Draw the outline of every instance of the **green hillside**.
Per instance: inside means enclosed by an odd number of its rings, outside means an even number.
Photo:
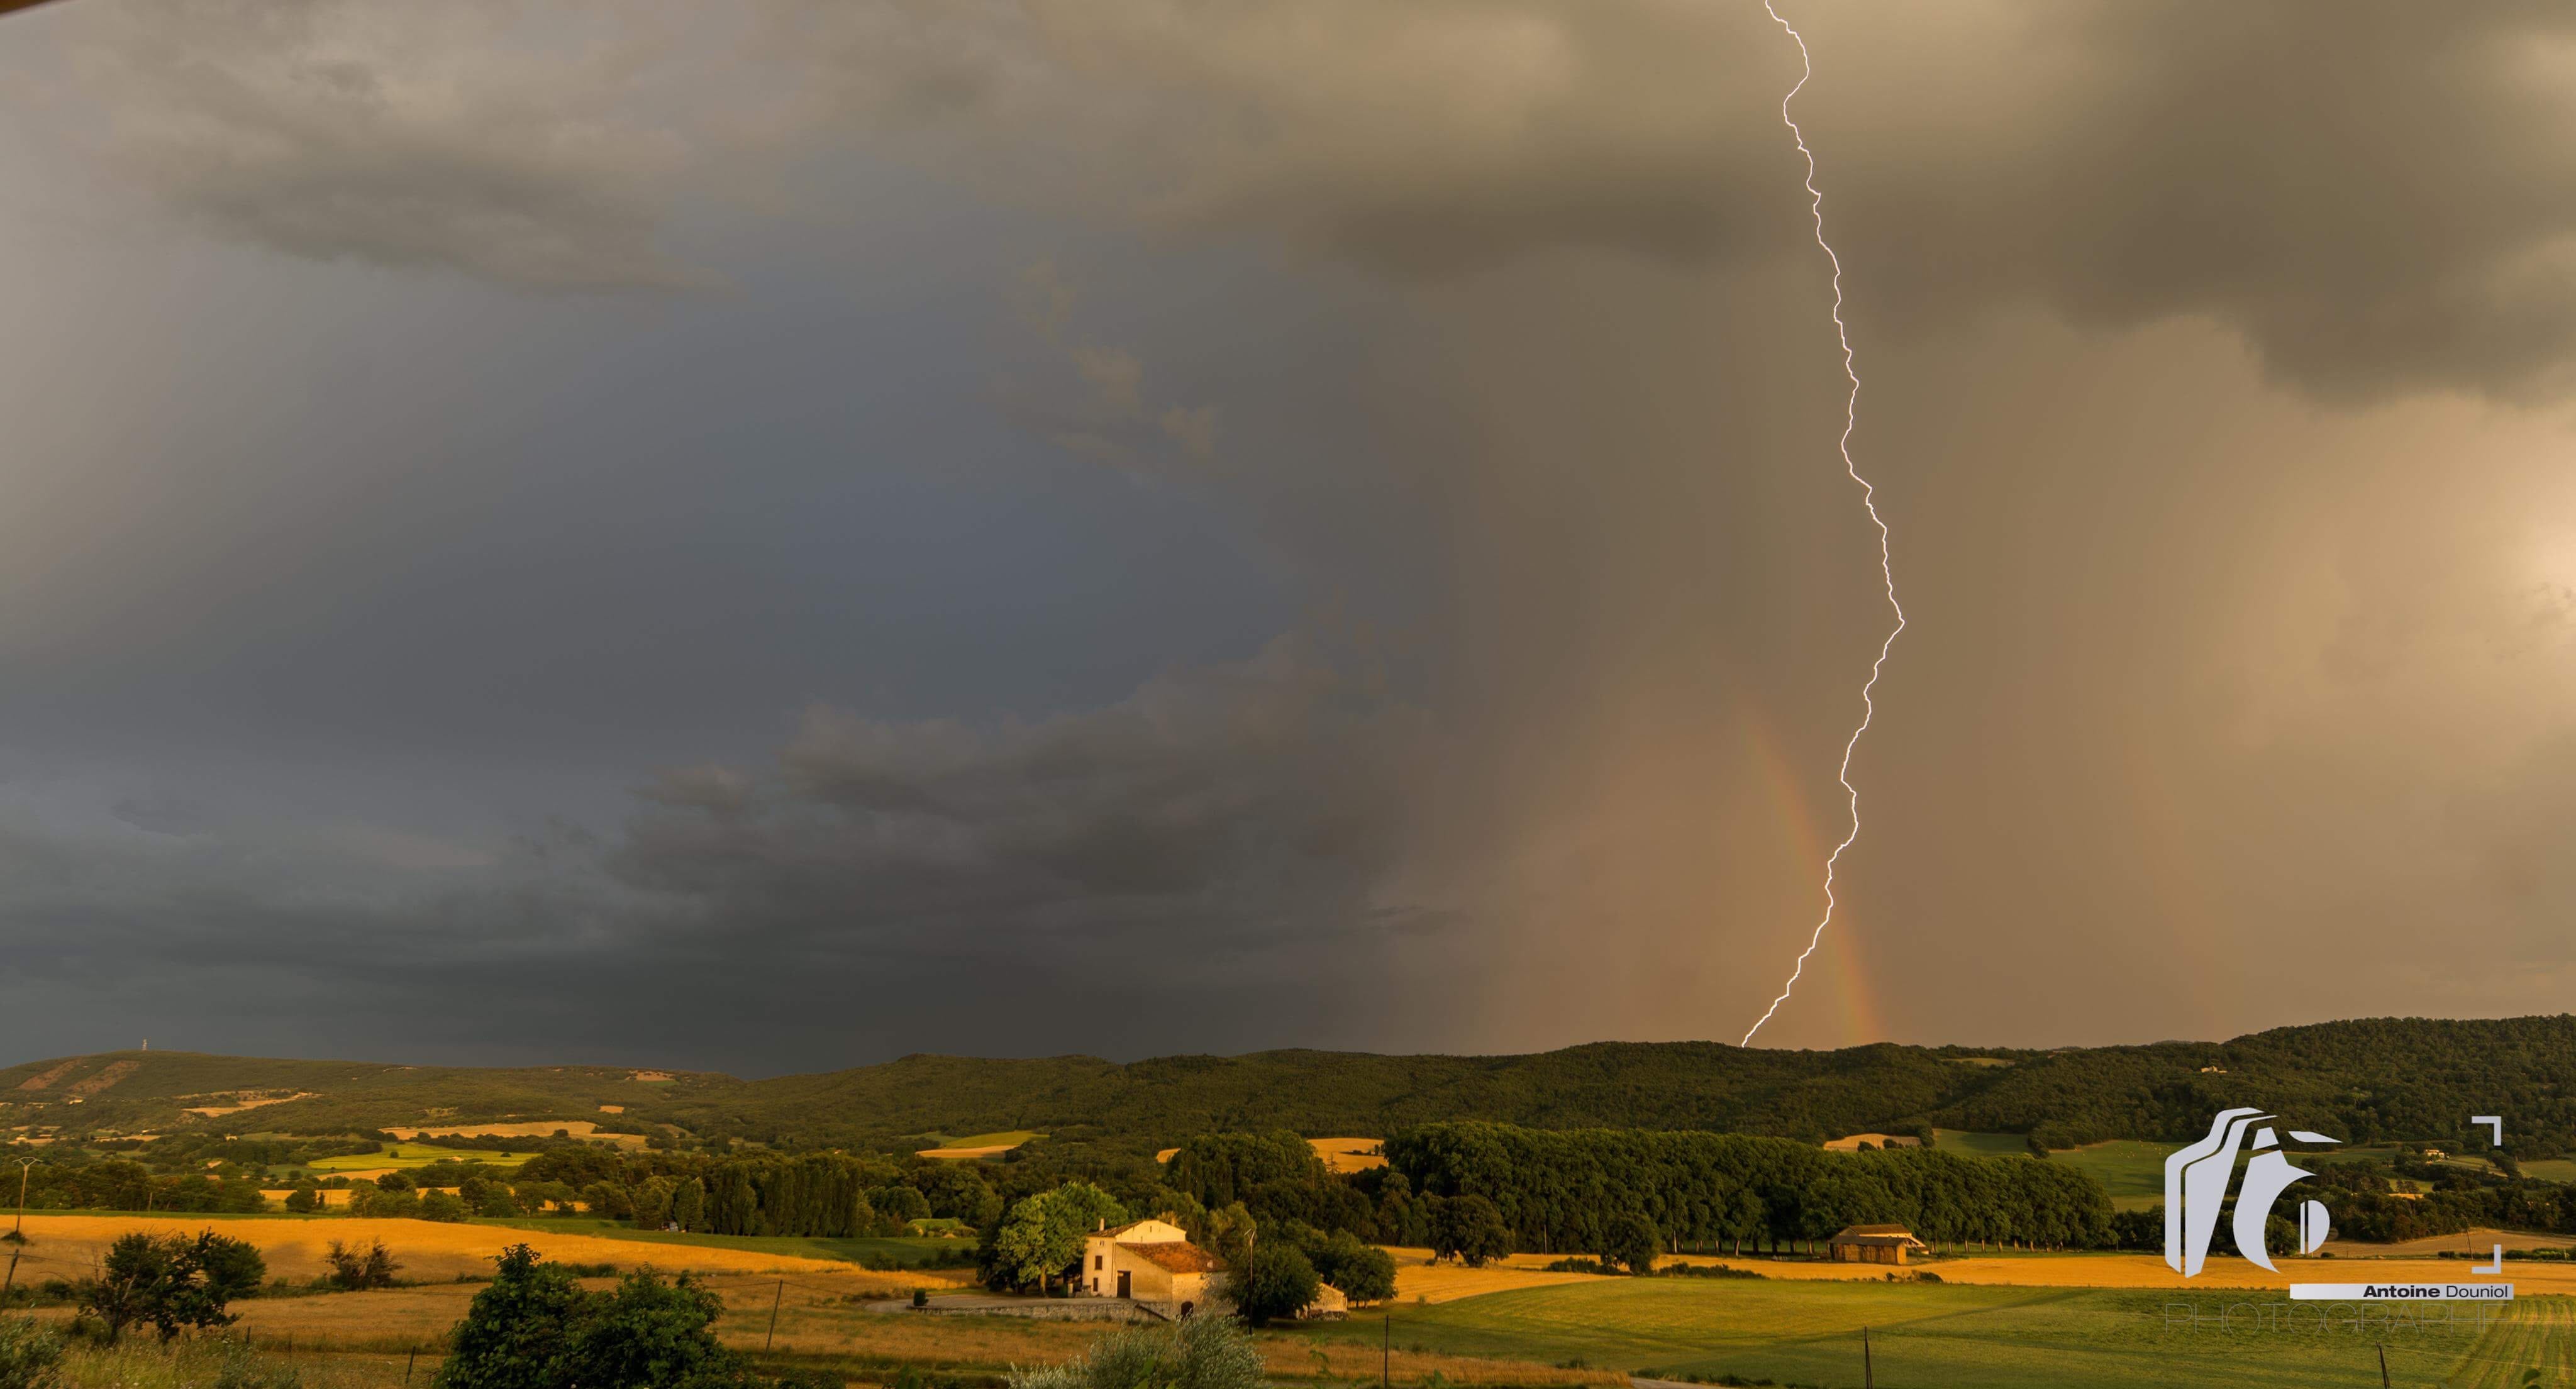
[[[1145,1150],[1213,1130],[1292,1128],[1310,1135],[1384,1135],[1415,1124],[1468,1117],[1541,1128],[1630,1127],[1762,1133],[1813,1141],[1869,1130],[2031,1135],[2058,1149],[2121,1140],[2171,1144],[2198,1137],[2216,1109],[2248,1103],[2354,1142],[2435,1137],[2480,1150],[2465,1121],[2473,1113],[2509,1114],[2517,1154],[2538,1160],[2576,1151],[2576,1016],[2476,1021],[2378,1019],[2280,1029],[2221,1042],[2035,1051],[1874,1045],[1827,1052],[1750,1050],[1714,1043],[1602,1043],[1515,1057],[1398,1056],[1294,1050],[1233,1057],[1177,1056],[1122,1064],[1081,1056],[1015,1060],[922,1056],[829,1073],[747,1081],[716,1074],[582,1067],[475,1069],[131,1052],[33,1062],[0,1070],[0,1132],[326,1132],[586,1120],[605,1128],[804,1145],[929,1146],[929,1136],[1029,1131],[1052,1135],[1037,1146],[1088,1143]],[[223,1116],[187,1113],[249,1100],[276,1101]]]

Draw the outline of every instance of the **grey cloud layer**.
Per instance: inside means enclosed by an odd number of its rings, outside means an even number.
[[[431,22],[380,7],[315,0],[247,21],[227,5],[100,20],[91,61],[119,102],[118,143],[146,184],[194,216],[294,253],[452,266],[514,282],[566,286],[666,284],[686,275],[656,247],[657,228],[712,166],[888,137],[1034,197],[1096,201],[1155,226],[1256,235],[1398,275],[1448,275],[1551,249],[1594,246],[1687,263],[1788,250],[1765,215],[1782,169],[1775,107],[1796,59],[1757,7],[1633,0],[1575,8],[1539,3],[1180,5],[1173,2],[770,5],[756,24],[684,23],[684,11],[581,10],[545,25],[505,5],[440,6]],[[2030,295],[2077,319],[2122,325],[2201,312],[2245,333],[2280,377],[2347,399],[2389,384],[2530,393],[2564,381],[2576,341],[2576,20],[2558,5],[2165,1],[2149,4],[1832,7],[1797,16],[1824,57],[1802,113],[1818,134],[1859,284],[1927,330],[1958,311]]]
[[[471,594],[414,677],[454,705],[556,702],[602,728],[691,680],[790,706],[835,685],[775,759],[620,747],[636,809],[446,848],[393,828],[321,836],[225,820],[219,778],[106,796],[78,827],[21,828],[1,917],[37,972],[260,1036],[244,1016],[430,1015],[442,1046],[786,1068],[909,1049],[1170,1051],[1267,1042],[1513,1047],[1612,1035],[1736,1035],[1813,919],[1816,857],[1842,830],[1830,776],[1881,621],[1870,533],[1831,451],[1842,399],[1822,279],[1777,104],[1795,57],[1755,4],[1073,4],[770,5],[740,27],[668,11],[302,6],[249,26],[210,6],[159,38],[131,11],[55,15],[121,110],[107,148],[191,224],[297,255],[460,271],[524,289],[734,284],[761,268],[660,250],[691,219],[772,229],[793,260],[902,283],[918,264],[870,245],[888,210],[821,211],[796,173],[895,151],[983,198],[1008,346],[964,349],[891,310],[777,356],[734,358],[808,306],[760,300],[765,321],[689,337],[732,291],[668,298],[678,368],[645,372],[605,331],[518,373],[591,391],[598,410],[493,414],[537,443],[457,472],[407,466],[404,591]],[[2571,890],[2533,835],[2562,797],[2576,541],[2547,534],[2564,440],[2542,417],[2413,396],[2422,387],[2542,400],[2576,351],[2568,20],[2544,7],[2176,4],[1800,8],[1820,68],[1799,109],[1819,153],[1869,382],[1858,443],[1889,507],[1916,627],[1898,651],[1859,774],[1871,806],[1843,925],[1783,1040],[1827,1043],[1876,975],[1888,1028],[1958,1040],[1964,990],[2019,999],[2005,1042],[2151,1037],[2361,1011],[2528,1009],[2572,964],[2550,935]],[[1157,676],[1012,717],[895,715],[854,695],[874,662],[981,670],[1002,709],[1103,642],[1068,639],[1017,665],[973,653],[1081,617],[1149,643],[1179,640],[1126,575],[1190,582],[1157,552],[1211,531],[1287,574],[1306,610]],[[838,485],[901,476],[1002,492],[1046,479],[993,441],[990,415],[1106,469],[1095,493],[1062,483],[1035,519]],[[2466,910],[2524,953],[2512,979],[2465,957],[2404,965],[2423,925]],[[1147,979],[1168,1002],[1116,1035],[1063,1036],[1064,995]],[[1020,272],[1060,238],[1149,246],[1126,270]],[[185,971],[244,970],[297,1008],[221,1010]],[[524,535],[647,540],[512,550],[446,513],[488,504]],[[945,380],[975,414],[913,435],[883,422]],[[754,623],[783,648],[848,651],[848,665],[750,662],[725,637]],[[332,712],[301,652],[245,676]],[[502,682],[489,611],[545,614]],[[1053,528],[1116,536],[1106,552],[1029,558]],[[469,381],[423,412],[478,419],[498,391]],[[721,419],[818,420],[815,436],[694,429]],[[119,976],[96,941],[182,972]],[[639,497],[699,523],[665,530],[622,509]],[[463,331],[461,355],[508,341],[517,322]],[[225,610],[188,634],[222,661]],[[821,462],[763,475],[780,448]]]

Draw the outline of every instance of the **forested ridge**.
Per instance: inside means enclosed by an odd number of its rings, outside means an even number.
[[[131,1052],[33,1062],[0,1070],[0,1131],[189,1130],[331,1133],[495,1121],[588,1120],[606,1129],[805,1146],[898,1147],[919,1138],[1026,1129],[1124,1151],[1176,1144],[1194,1134],[1244,1129],[1380,1136],[1431,1123],[1481,1119],[1536,1129],[1628,1128],[1765,1135],[1811,1143],[1842,1134],[1941,1127],[2031,1134],[2056,1147],[2118,1137],[2180,1142],[2201,1134],[2218,1108],[2253,1104],[2350,1141],[2465,1137],[2470,1114],[2509,1114],[2520,1152],[2533,1158],[2576,1149],[2576,1016],[2496,1020],[2371,1019],[2278,1029],[2229,1040],[2043,1051],[1882,1044],[1831,1051],[1748,1050],[1717,1043],[1603,1043],[1517,1056],[1399,1056],[1296,1050],[1233,1057],[1173,1056],[1121,1064],[1084,1056],[1010,1060],[919,1055],[851,1070],[765,1079],[585,1066],[489,1069],[250,1059],[167,1052]],[[229,1116],[189,1114],[253,1099],[273,1101]]]

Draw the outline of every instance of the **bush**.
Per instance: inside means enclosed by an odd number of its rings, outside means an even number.
[[[464,1201],[456,1194],[435,1190],[425,1192],[421,1195],[418,1216],[425,1221],[448,1223],[461,1223],[467,1218],[468,1209]]]
[[[284,1201],[284,1208],[291,1213],[313,1213],[320,1208],[321,1203],[318,1191],[308,1187],[300,1187],[289,1192]]]
[[[718,1342],[710,1328],[723,1311],[720,1299],[685,1275],[668,1284],[647,1270],[629,1275],[612,1294],[584,1292],[567,1266],[546,1263],[523,1244],[500,1255],[495,1280],[477,1295],[452,1334],[452,1353],[437,1375],[437,1389],[571,1389],[576,1384],[632,1389],[733,1389],[751,1380],[741,1358]]]
[[[372,1241],[364,1248],[350,1247],[336,1240],[329,1242],[324,1261],[332,1268],[324,1281],[345,1292],[387,1288],[394,1285],[394,1275],[403,1267],[381,1240]]]
[[[1057,1365],[1026,1370],[1014,1369],[1007,1378],[1008,1389],[1129,1389],[1149,1385],[1157,1389],[1259,1389],[1263,1383],[1262,1363],[1248,1333],[1232,1318],[1191,1317],[1168,1328],[1126,1327],[1102,1337],[1080,1356]]]
[[[198,1238],[199,1259],[209,1283],[221,1301],[257,1296],[267,1276],[267,1267],[256,1247],[244,1240],[208,1233]]]
[[[64,1346],[60,1336],[26,1318],[0,1318],[0,1389],[47,1389],[59,1382]]]

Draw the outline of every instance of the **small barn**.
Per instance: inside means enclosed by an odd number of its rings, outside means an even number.
[[[1089,1295],[1125,1298],[1167,1318],[1185,1317],[1207,1308],[1211,1295],[1223,1295],[1223,1269],[1217,1257],[1188,1241],[1185,1231],[1167,1220],[1149,1219],[1113,1229],[1104,1228],[1086,1237],[1080,1291]]]
[[[1850,1225],[1829,1240],[1830,1258],[1837,1262],[1855,1262],[1903,1265],[1907,1263],[1910,1251],[1928,1251],[1928,1247],[1905,1227],[1893,1224]]]

